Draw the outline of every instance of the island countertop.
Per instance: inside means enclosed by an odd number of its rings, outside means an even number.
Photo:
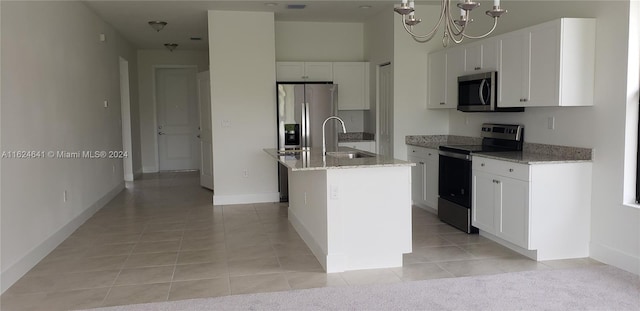
[[[346,147],[339,147],[338,152],[358,152],[369,156],[369,157],[349,159],[330,156],[322,156],[322,150],[316,148],[312,148],[307,151],[289,151],[282,153],[275,149],[263,149],[266,153],[293,171],[312,170],[342,169],[357,168],[380,167],[415,166],[415,163],[400,160],[368,152]]]

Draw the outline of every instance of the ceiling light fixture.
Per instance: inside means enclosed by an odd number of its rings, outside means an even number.
[[[275,3],[272,2],[268,3],[264,3],[264,5],[270,7],[274,7],[278,5],[278,3]]]
[[[175,50],[178,46],[178,44],[174,43],[165,43],[164,45],[170,52],[174,52],[172,51]]]
[[[148,23],[152,28],[158,32],[162,30],[167,24],[167,22],[161,21],[149,21]]]
[[[494,19],[493,27],[485,34],[478,36],[472,36],[465,33],[466,26],[472,22],[471,11],[479,6],[481,3],[470,0],[460,0],[456,7],[460,8],[460,19],[454,20],[451,10],[451,0],[441,0],[441,5],[440,16],[437,23],[431,31],[424,35],[418,35],[413,32],[413,27],[422,21],[415,18],[415,5],[414,1],[401,0],[401,5],[393,10],[403,16],[402,22],[405,29],[413,38],[416,41],[422,43],[430,41],[434,36],[439,27],[444,21],[444,34],[442,42],[446,48],[450,40],[457,44],[461,43],[464,38],[477,39],[486,37],[494,31],[497,25],[498,18],[503,14],[508,12],[504,9],[500,9],[500,0],[493,0],[493,8],[485,13]]]

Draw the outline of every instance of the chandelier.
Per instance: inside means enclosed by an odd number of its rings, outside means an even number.
[[[451,8],[451,0],[442,0],[439,20],[429,33],[423,35],[419,35],[413,32],[413,27],[422,21],[415,18],[415,5],[414,0],[402,0],[401,5],[393,10],[403,16],[402,23],[406,31],[412,36],[415,41],[422,43],[430,41],[434,36],[441,24],[444,24],[444,34],[442,42],[445,47],[448,45],[450,40],[457,44],[461,43],[464,38],[474,39],[478,39],[486,37],[494,31],[497,25],[498,18],[503,14],[508,12],[504,9],[500,9],[500,0],[493,0],[493,8],[486,11],[486,14],[494,19],[493,27],[487,33],[478,36],[474,36],[466,34],[466,26],[472,22],[471,11],[480,6],[480,3],[470,0],[460,0],[457,6],[460,10],[460,19],[454,20]]]

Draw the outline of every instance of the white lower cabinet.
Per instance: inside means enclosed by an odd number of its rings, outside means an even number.
[[[437,211],[438,191],[438,187],[439,157],[438,150],[434,149],[412,146],[408,146],[408,161],[416,164],[412,169],[412,200],[415,205],[432,209]]]
[[[472,224],[479,229],[483,235],[536,260],[544,260],[589,257],[589,245],[591,170],[591,162],[535,164],[523,164],[474,156],[472,165],[473,169],[472,178]]]

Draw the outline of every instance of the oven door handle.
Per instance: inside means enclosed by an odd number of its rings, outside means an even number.
[[[440,156],[453,157],[451,158],[461,159],[467,161],[471,161],[471,155],[465,154],[456,153],[452,152],[444,151],[440,150],[439,153]]]

